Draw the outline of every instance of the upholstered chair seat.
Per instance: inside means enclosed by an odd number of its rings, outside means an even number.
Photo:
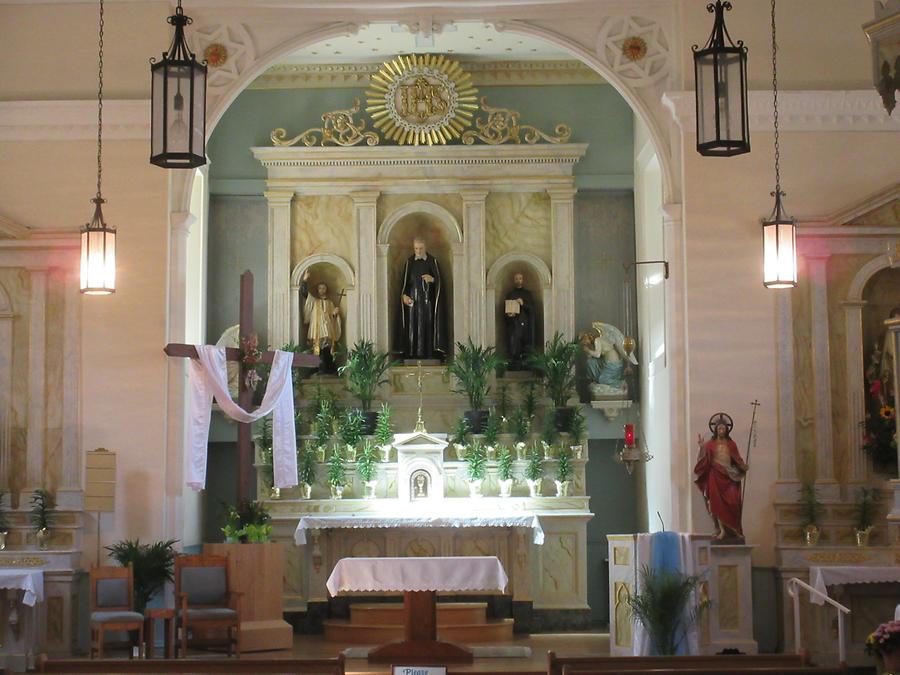
[[[91,622],[102,624],[113,622],[117,622],[130,621],[130,622],[143,621],[144,619],[143,615],[137,612],[127,611],[97,611],[91,613]]]
[[[90,572],[91,596],[91,611],[90,618],[91,640],[90,657],[104,658],[104,640],[106,632],[128,632],[129,644],[133,649],[135,637],[139,648],[143,643],[144,615],[134,610],[133,595],[133,568],[129,567],[93,567]]]
[[[179,645],[182,657],[186,656],[189,638],[193,641],[192,629],[200,629],[207,637],[210,630],[225,632],[229,655],[234,647],[239,656],[240,594],[230,591],[228,560],[226,556],[200,555],[185,555],[176,558],[175,568],[176,602],[176,628],[180,633]]]

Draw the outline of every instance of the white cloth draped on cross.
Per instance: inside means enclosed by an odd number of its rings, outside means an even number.
[[[217,401],[225,414],[240,423],[252,423],[272,413],[273,464],[273,485],[279,488],[289,488],[297,485],[296,445],[293,392],[291,372],[294,353],[276,350],[263,401],[254,412],[247,412],[232,400],[229,392],[225,348],[207,345],[196,345],[199,359],[189,359],[189,460],[187,470],[187,485],[196,490],[205,489],[207,466],[207,450],[213,398]]]

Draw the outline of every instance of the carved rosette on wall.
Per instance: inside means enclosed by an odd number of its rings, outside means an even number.
[[[233,24],[216,24],[201,26],[192,31],[189,40],[191,47],[197,54],[201,54],[211,67],[208,72],[207,87],[210,96],[215,97],[226,90],[256,58],[253,41],[246,27],[238,22]]]
[[[661,25],[655,20],[647,17],[613,16],[605,20],[598,35],[596,50],[598,57],[620,77],[634,87],[642,87],[654,84],[666,77],[671,70],[671,51],[670,44]]]

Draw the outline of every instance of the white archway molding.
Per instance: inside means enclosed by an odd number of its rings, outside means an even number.
[[[459,341],[469,335],[469,326],[465,309],[466,305],[469,272],[465,253],[463,231],[457,219],[447,209],[433,202],[422,200],[416,200],[398,207],[385,218],[378,229],[376,240],[377,257],[375,294],[377,307],[388,309],[391,300],[388,296],[389,280],[388,262],[390,245],[390,236],[393,229],[403,218],[416,214],[426,214],[432,216],[445,231],[451,244],[454,283],[452,300],[453,306],[454,338]],[[390,348],[390,328],[388,320],[377,322],[377,345],[380,350],[387,352]]]
[[[537,274],[540,284],[544,291],[542,295],[543,334],[545,340],[555,332],[553,321],[554,313],[553,308],[552,277],[550,269],[542,259],[530,253],[513,251],[503,255],[496,260],[487,272],[486,277],[487,302],[485,306],[486,342],[493,345],[497,345],[497,327],[496,323],[497,303],[497,283],[500,273],[510,265],[518,263],[526,265]]]
[[[859,269],[849,286],[846,298],[842,303],[845,317],[846,349],[845,347],[846,360],[847,404],[850,418],[848,429],[858,429],[865,419],[864,343],[863,334],[863,313],[866,303],[863,296],[867,285],[876,274],[890,267],[890,261],[886,253],[873,258]],[[851,481],[866,481],[869,464],[868,459],[862,447],[861,434],[853,433],[849,434],[851,465]]]
[[[349,263],[343,258],[337,255],[328,253],[318,253],[306,257],[297,264],[292,271],[290,281],[291,302],[290,307],[290,331],[291,339],[294,344],[301,344],[301,329],[302,319],[300,305],[300,289],[304,273],[312,267],[319,264],[330,265],[338,269],[348,284],[344,287],[347,299],[345,337],[348,345],[353,345],[359,337],[359,320],[357,306],[356,275]]]

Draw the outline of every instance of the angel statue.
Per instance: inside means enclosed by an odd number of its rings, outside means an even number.
[[[592,323],[592,331],[584,331],[580,337],[581,348],[587,357],[587,369],[590,382],[589,386],[593,400],[616,399],[628,398],[629,392],[627,378],[632,372],[632,366],[639,365],[634,356],[626,351],[624,345],[625,337],[619,329],[609,324],[597,321]]]

